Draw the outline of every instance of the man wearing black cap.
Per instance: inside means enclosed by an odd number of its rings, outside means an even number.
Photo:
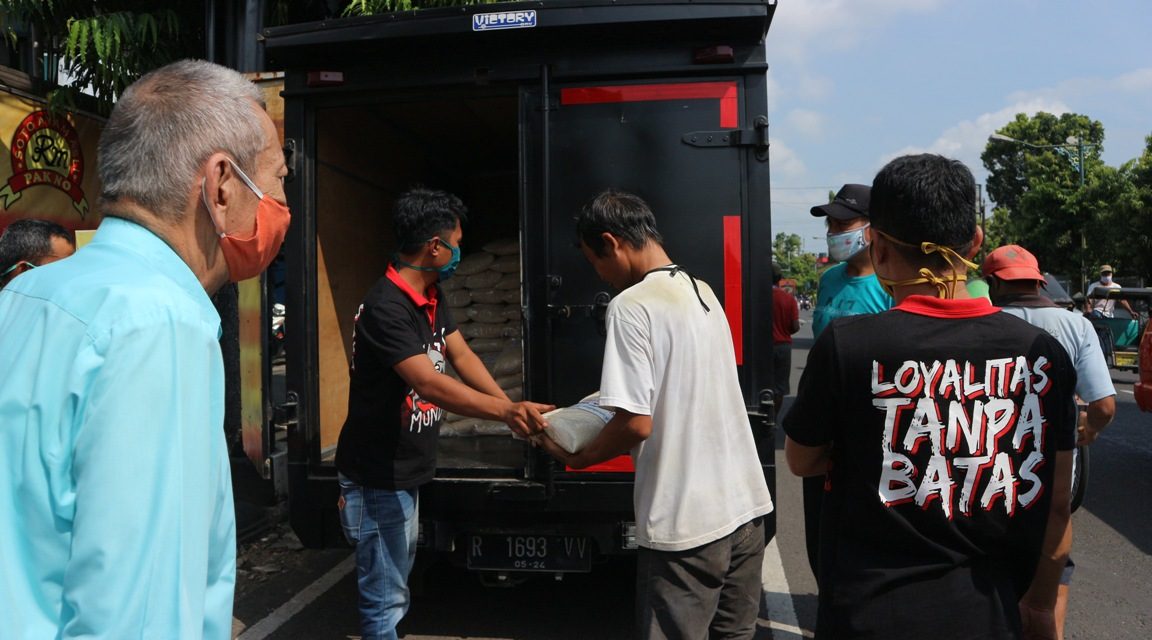
[[[814,337],[819,335],[833,319],[846,316],[881,312],[890,308],[892,301],[878,284],[867,248],[871,241],[869,218],[870,187],[857,184],[845,184],[830,203],[811,208],[811,216],[826,217],[828,250],[829,257],[839,263],[825,271],[821,277],[813,320]]]
[[[846,318],[833,323],[813,344],[795,400],[783,421],[787,465],[796,475],[829,475],[821,522],[819,598],[816,639],[929,638],[936,640],[1027,640],[1056,638],[1054,611],[1058,586],[1071,546],[1070,494],[1072,457],[1076,434],[1075,369],[1064,347],[1046,331],[1001,311],[984,298],[969,298],[964,282],[984,236],[975,221],[975,181],[970,171],[957,161],[927,154],[895,158],[878,173],[872,186],[873,265],[881,284],[891,291],[898,306],[884,313]]]
[[[823,271],[819,284],[817,303],[813,316],[813,338],[818,337],[833,319],[855,315],[878,313],[891,308],[892,300],[880,285],[874,272],[868,247],[871,242],[869,211],[871,187],[858,184],[845,184],[830,203],[810,208],[811,216],[826,217],[829,258],[839,263]],[[806,544],[810,566],[818,578],[817,557],[821,503],[824,490],[824,477],[819,476],[802,478]]]

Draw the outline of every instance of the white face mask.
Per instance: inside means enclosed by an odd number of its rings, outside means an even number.
[[[870,226],[866,224],[862,227],[845,232],[827,235],[829,257],[838,262],[847,261],[869,245],[864,238],[864,230]]]
[[[1112,276],[1110,275],[1103,275],[1099,278],[1101,283],[1106,285],[1111,284],[1112,280]]]

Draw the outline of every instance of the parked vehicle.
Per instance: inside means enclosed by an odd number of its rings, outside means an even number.
[[[295,217],[286,244],[287,404],[277,412],[288,433],[286,450],[270,450],[270,467],[286,469],[291,523],[306,546],[342,544],[336,509],[338,494],[333,456],[346,411],[351,323],[360,298],[384,271],[393,247],[388,213],[394,196],[418,183],[459,194],[472,210],[464,238],[465,262],[480,249],[503,257],[512,275],[498,281],[514,310],[500,337],[514,341],[521,368],[505,378],[529,399],[566,406],[597,390],[604,339],[601,322],[611,294],[574,247],[573,213],[603,188],[615,187],[641,194],[654,208],[670,254],[718,292],[732,330],[744,399],[770,488],[775,489],[770,332],[761,330],[770,317],[772,239],[769,203],[765,38],[776,5],[762,1],[699,2],[630,0],[581,2],[560,0],[438,9],[266,29],[268,58],[283,71],[284,132],[290,173],[285,187]],[[441,437],[437,478],[421,491],[421,543],[473,569],[504,577],[518,571],[586,571],[605,556],[628,553],[635,547],[631,463],[626,457],[583,473],[560,467],[549,457],[504,434]]]

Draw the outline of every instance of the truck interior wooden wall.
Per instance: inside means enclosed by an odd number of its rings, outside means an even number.
[[[346,415],[353,318],[364,294],[384,273],[395,246],[391,224],[392,208],[396,196],[417,185],[450,191],[462,198],[469,210],[462,250],[465,256],[494,239],[519,237],[519,148],[517,98],[512,95],[478,96],[441,94],[434,98],[386,96],[372,102],[322,109],[316,112],[317,165],[316,170],[318,343],[319,353],[321,449],[324,459],[331,460]]]

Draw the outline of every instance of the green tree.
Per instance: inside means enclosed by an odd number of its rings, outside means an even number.
[[[89,91],[95,98],[94,109],[107,114],[115,100],[131,82],[150,70],[195,51],[201,36],[199,32],[181,29],[181,24],[200,25],[203,21],[203,3],[175,3],[170,6],[131,0],[104,0],[100,2],[77,0],[0,0],[0,13],[5,16],[4,36],[11,42],[17,38],[17,27],[29,28],[39,44],[44,63],[44,87],[53,107],[73,107],[82,100],[81,91]],[[65,86],[54,88],[58,62],[70,79]]]
[[[1141,156],[1106,174],[1106,180],[1102,180],[1098,192],[1092,195],[1105,207],[1106,212],[1100,222],[1089,230],[1089,244],[1098,244],[1110,249],[1113,257],[1108,258],[1121,276],[1138,276],[1143,278],[1146,284],[1152,281],[1152,135],[1145,137],[1145,147]]]
[[[375,14],[416,9],[481,4],[490,4],[500,0],[352,0],[344,9],[343,15],[348,16],[371,15]]]
[[[814,292],[818,280],[816,266],[816,256],[803,251],[801,237],[796,234],[789,234],[780,231],[775,237],[773,245],[773,260],[780,267],[784,277],[794,279],[800,292]]]
[[[1110,247],[1097,240],[1101,235],[1097,230],[1109,207],[1106,197],[1117,194],[1123,176],[1112,175],[1100,158],[1105,132],[1101,123],[1079,114],[1056,115],[1041,112],[1032,117],[1022,114],[1000,129],[999,133],[1032,146],[1010,141],[990,140],[981,156],[984,166],[990,173],[987,183],[988,195],[997,203],[988,229],[991,241],[1021,244],[1037,255],[1043,268],[1054,273],[1074,275],[1073,282],[1078,281],[1082,262],[1087,269],[1101,261],[1121,261],[1110,254]],[[1080,186],[1080,174],[1076,167],[1077,147],[1068,143],[1071,137],[1084,143],[1084,187]],[[1086,246],[1081,248],[1081,233]]]

